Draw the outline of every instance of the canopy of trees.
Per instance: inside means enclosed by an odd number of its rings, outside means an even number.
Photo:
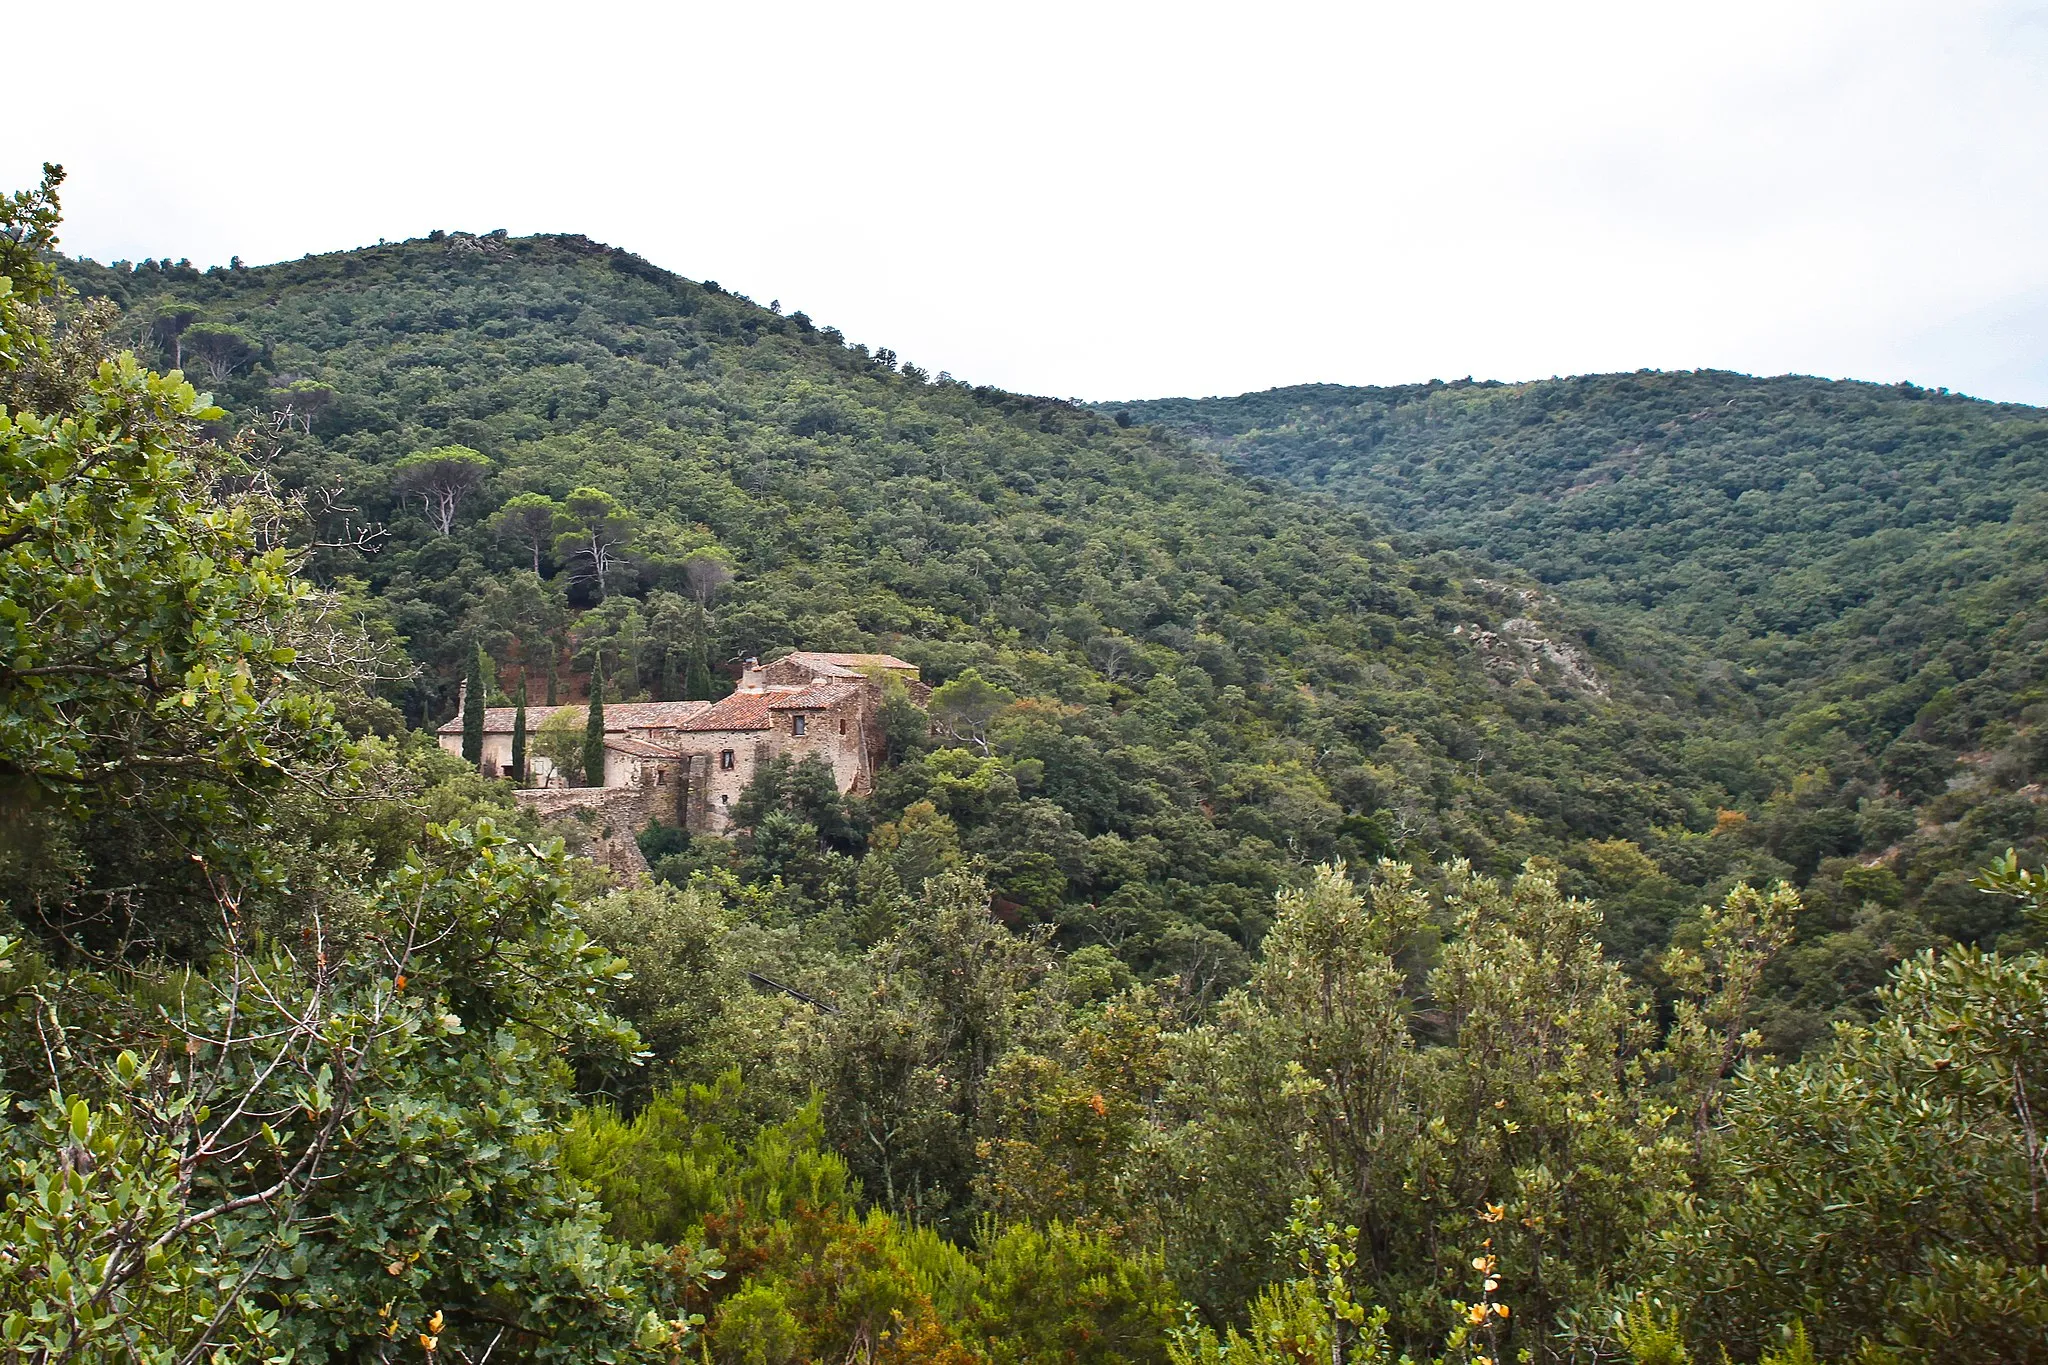
[[[1813,885],[1807,899],[1841,930],[1860,913],[1866,927],[1794,956],[1845,980],[1871,981],[1926,933],[1990,943],[2011,925],[1988,923],[1969,870],[2011,843],[2039,853],[2048,822],[2036,793],[2048,770],[2043,691],[2048,673],[2048,415],[2033,407],[1976,401],[1942,390],[1703,371],[1592,376],[1509,385],[1465,381],[1390,388],[1297,387],[1227,398],[1118,404],[1121,415],[1183,433],[1248,474],[1277,477],[1371,510],[1424,546],[1455,546],[1539,579],[1549,596],[1522,596],[1542,618],[1575,622],[1595,658],[1715,719],[1726,744],[1691,743],[1689,761],[1720,772],[1740,747],[1763,771],[1741,830]],[[1816,1000],[1837,988],[1815,982],[1801,989]]]
[[[1603,643],[1621,618],[1451,553],[1392,545],[1369,517],[1244,480],[1157,426],[959,384],[583,239],[447,236],[248,271],[65,267],[126,317],[58,287],[55,178],[0,205],[0,630],[0,903],[0,1355],[25,1361],[482,1360],[1281,1365],[1285,1362],[2043,1359],[2047,916],[2039,864],[2037,699],[1965,685],[1877,751],[1836,722],[1667,685],[1672,669]],[[651,880],[621,883],[540,828],[512,791],[420,733],[470,696],[584,695],[534,730],[532,750],[576,765],[602,702],[730,686],[731,661],[796,645],[903,653],[937,686],[928,701],[884,685],[888,769],[872,796],[845,796],[822,763],[769,763],[738,802],[733,840],[644,831]],[[212,400],[153,372],[183,337],[155,325],[173,301],[261,343]],[[333,391],[308,421],[278,405],[302,382]]]
[[[1465,856],[1501,874],[1538,852],[1585,866],[1587,840],[1635,839],[1654,860],[1674,838],[1689,850],[1631,946],[1651,953],[1690,898],[1774,855],[1744,840],[1705,838],[1717,812],[1767,796],[1769,781],[1743,753],[1690,763],[1691,719],[1617,671],[1604,697],[1532,650],[1507,672],[1472,642],[1504,617],[1500,596],[1454,559],[1404,559],[1371,521],[1248,485],[1175,441],[1062,404],[907,373],[825,331],[575,237],[492,240],[452,236],[174,282],[211,319],[260,334],[271,358],[215,392],[237,420],[261,427],[282,478],[329,494],[314,540],[341,544],[366,521],[387,532],[371,548],[317,549],[309,571],[358,593],[421,668],[384,694],[421,727],[447,719],[473,643],[559,700],[579,699],[600,659],[612,700],[710,694],[729,689],[738,661],[784,648],[883,649],[911,658],[940,689],[941,715],[921,720],[897,709],[902,765],[862,820],[879,828],[925,802],[993,872],[1001,897],[1072,945],[1106,941],[1144,973],[1185,974],[1197,994],[1241,980],[1280,885],[1328,856]],[[157,273],[71,264],[77,284],[152,316]],[[310,422],[268,421],[283,392],[265,365],[336,394]],[[990,763],[969,773],[926,763],[933,718],[947,741]]]

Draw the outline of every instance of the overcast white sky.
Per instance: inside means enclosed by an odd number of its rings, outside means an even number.
[[[160,256],[257,263],[444,229],[579,232],[828,323],[931,368],[1024,391],[1101,398],[1230,393],[1304,381],[1365,383],[1705,366],[1938,384],[1988,397],[2048,403],[2048,3],[1653,3],[831,4],[131,3],[39,4],[17,33],[0,140],[0,184],[27,185],[44,158],[68,166],[66,249],[103,260]]]

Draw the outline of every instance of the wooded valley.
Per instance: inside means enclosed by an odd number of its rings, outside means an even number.
[[[248,269],[62,256],[56,174],[0,207],[0,1100],[0,1360],[1164,1362],[2048,1360],[2048,958],[2048,616],[2048,412],[1919,389],[1697,372],[1083,404],[979,387],[584,237],[450,233]],[[817,762],[764,763],[722,838],[656,823],[634,833],[649,875],[619,876],[576,853],[593,837],[434,741],[463,696],[496,707],[719,699],[747,662],[796,650],[896,655],[932,690],[888,690],[873,788],[848,792]],[[582,726],[543,736],[563,773],[591,764]]]

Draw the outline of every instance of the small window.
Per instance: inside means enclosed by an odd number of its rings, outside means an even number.
[[[801,714],[792,716],[792,735],[800,737],[807,733],[807,717]]]
[[[735,750],[728,749],[720,752],[719,761],[721,770],[728,771],[734,770],[736,766]]]
[[[839,734],[843,736],[847,734],[848,730],[848,721],[843,718],[838,721],[838,728]]]

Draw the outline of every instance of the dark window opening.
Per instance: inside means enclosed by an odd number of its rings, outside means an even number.
[[[721,770],[730,771],[735,769],[736,765],[735,751],[728,749],[721,751],[719,760]]]
[[[796,736],[805,736],[807,729],[807,717],[800,714],[792,717],[792,734]]]
[[[848,732],[848,722],[843,718],[838,721],[839,734],[843,736]]]

